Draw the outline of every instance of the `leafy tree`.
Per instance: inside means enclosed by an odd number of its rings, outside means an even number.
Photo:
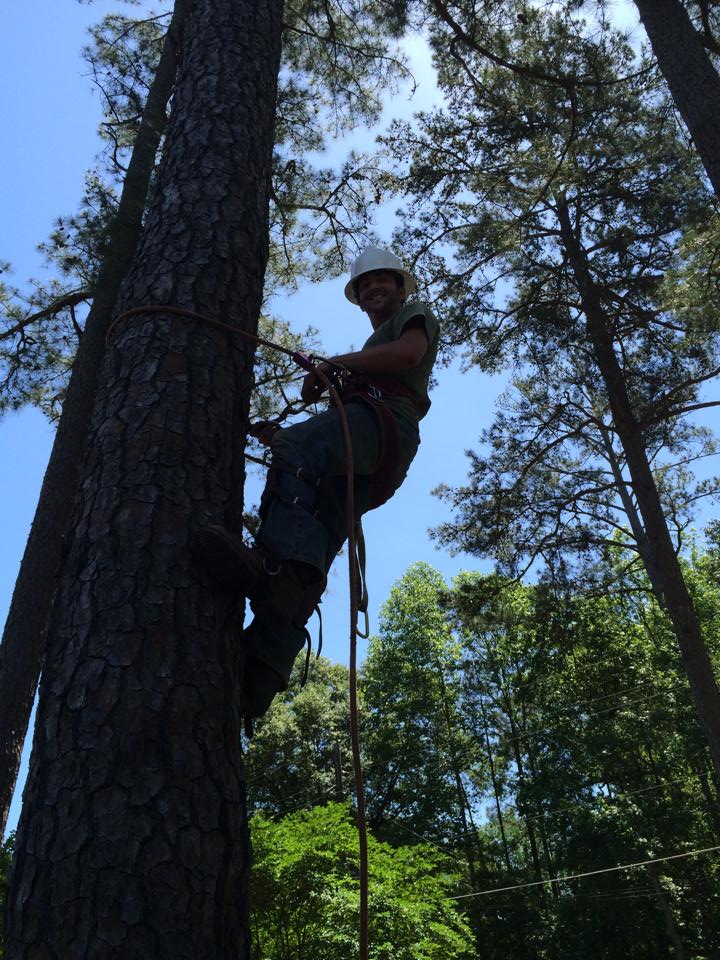
[[[322,657],[311,663],[306,683],[301,686],[305,665],[298,662],[294,667],[288,690],[276,697],[267,715],[258,722],[246,755],[249,810],[276,816],[333,799],[340,800],[349,793],[353,782],[349,728],[348,669]]]
[[[496,577],[461,576],[450,596],[450,612],[463,641],[465,657],[463,708],[489,746],[496,775],[491,819],[479,837],[492,873],[485,888],[561,876],[713,845],[717,833],[713,823],[716,789],[711,763],[690,703],[672,632],[657,605],[642,592],[601,597],[554,593],[543,587],[504,586]],[[585,955],[652,957],[674,954],[711,955],[720,932],[710,918],[715,910],[715,860],[705,860],[700,868],[691,858],[629,873],[612,874],[489,897],[487,903],[506,905],[500,916],[514,922],[513,956]],[[495,920],[489,909],[477,917],[482,941],[492,943]]]
[[[469,361],[492,371],[510,361],[522,367],[516,398],[487,435],[489,455],[474,459],[470,484],[451,495],[458,515],[440,534],[445,543],[494,556],[511,571],[539,559],[561,580],[568,554],[604,556],[616,536],[633,546],[672,621],[716,764],[720,769],[720,696],[669,528],[683,532],[694,500],[708,489],[683,493],[687,475],[676,469],[715,449],[709,438],[682,421],[698,405],[698,386],[716,375],[718,342],[714,303],[707,303],[685,325],[665,303],[664,271],[682,272],[686,250],[677,244],[685,231],[703,232],[708,198],[691,152],[676,135],[672,114],[650,72],[641,70],[621,37],[606,30],[596,43],[570,15],[533,9],[507,37],[513,62],[543,63],[547,76],[568,78],[564,84],[487,62],[471,45],[450,44],[444,20],[432,35],[448,106],[395,128],[387,143],[402,171],[401,186],[410,196],[401,242],[412,244],[449,320],[449,340],[464,345]],[[458,4],[469,36],[475,25],[473,4]]]
[[[290,815],[277,822],[256,811],[251,820],[254,862],[251,890],[252,957],[258,960],[287,960],[309,955],[320,960],[349,960],[357,955],[356,933],[358,904],[356,875],[358,855],[357,832],[346,806],[335,803]],[[453,897],[461,878],[453,861],[430,845],[395,847],[379,841],[370,834],[368,847],[370,876],[370,957],[376,960],[442,960],[475,957],[472,935]]]
[[[464,851],[470,873],[474,874],[476,854],[473,848],[473,804],[472,778],[479,779],[481,762],[467,730],[459,703],[459,651],[438,601],[446,587],[440,575],[424,563],[413,565],[393,588],[381,612],[379,635],[371,638],[368,654],[362,669],[363,740],[369,821],[376,833],[396,843],[407,843],[412,836],[429,837]]]

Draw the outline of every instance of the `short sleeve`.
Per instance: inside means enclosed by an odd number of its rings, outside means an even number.
[[[425,304],[416,301],[405,304],[394,318],[393,326],[394,339],[399,339],[404,329],[411,321],[419,319],[423,321],[429,344],[433,344],[439,334],[439,324],[429,308]]]

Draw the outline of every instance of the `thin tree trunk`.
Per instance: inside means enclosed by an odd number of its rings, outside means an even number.
[[[623,373],[614,350],[609,322],[590,274],[581,244],[573,229],[565,198],[558,198],[557,207],[562,237],[577,283],[596,362],[605,383],[615,426],[622,445],[636,500],[642,518],[648,545],[648,574],[651,584],[657,584],[665,600],[665,607],[674,629],[698,714],[705,732],[715,767],[720,771],[720,695],[707,648],[703,640],[698,619],[671,540],[652,470],[648,461],[643,434],[633,411]]]
[[[608,430],[603,426],[601,430],[605,452],[612,471],[618,493],[628,520],[641,559],[649,576],[654,569],[650,561],[650,555],[648,541],[637,510],[629,491],[610,438]],[[651,587],[656,600],[660,606],[664,607],[664,598],[659,584],[651,579]]]
[[[718,805],[717,798],[713,795],[708,782],[708,774],[699,763],[696,767],[693,763],[693,768],[697,774],[700,787],[706,806],[709,815],[714,827],[717,837],[720,837],[720,809]]]
[[[104,361],[44,665],[32,757],[8,899],[7,960],[36,956],[81,960],[150,957],[160,960],[244,960],[248,951],[247,895],[248,839],[240,743],[241,601],[208,578],[187,547],[192,528],[212,520],[239,527],[242,509],[243,453],[254,354],[245,342],[202,324],[188,324],[170,315],[146,314],[125,322],[117,330]],[[239,329],[256,329],[268,249],[268,199],[282,20],[282,0],[195,0],[187,26],[167,137],[143,235],[120,299],[121,309],[148,303],[172,303],[236,323]]]
[[[686,960],[686,956],[685,952],[666,893],[659,882],[655,865],[649,865],[645,868],[649,877],[653,890],[658,901],[666,923],[666,930],[668,937],[674,948],[674,957],[678,960]]]
[[[548,874],[552,878],[556,873],[556,868],[551,856],[549,843],[544,823],[543,816],[538,816],[538,829],[545,858]],[[532,752],[528,745],[527,753],[528,764],[532,777],[533,782],[537,782],[537,770]],[[559,886],[554,880],[551,885],[552,895],[558,899],[560,895]]]
[[[635,0],[641,20],[645,28],[659,66],[668,85],[674,101],[687,127],[717,196],[720,197],[720,126],[717,121],[720,114],[720,78],[703,44],[702,38],[695,29],[682,2],[678,0]]]
[[[526,805],[524,799],[520,801],[516,795],[516,806],[524,824],[529,841],[535,881],[541,881],[543,877],[536,836],[532,821],[526,812]],[[509,706],[506,706],[506,713],[511,726],[511,740],[520,788],[524,787],[526,780],[524,765],[519,745],[520,737],[513,713]]]
[[[21,753],[39,677],[62,547],[78,487],[80,470],[105,346],[105,338],[122,280],[130,266],[140,232],[143,213],[160,138],[165,127],[167,106],[175,79],[177,55],[188,0],[177,0],[158,66],[149,93],[130,160],[118,208],[109,236],[108,249],[98,275],[91,306],[80,341],[32,527],[22,560],[0,647],[0,836],[4,830],[20,764]]]
[[[462,773],[455,747],[454,726],[449,707],[447,691],[442,663],[438,659],[435,664],[438,674],[443,712],[450,750],[450,760],[457,793],[457,799],[462,833],[471,885],[475,890],[477,877],[473,847],[477,844],[477,836],[474,830],[472,836],[469,827],[468,813],[472,817],[466,792],[462,780]]]
[[[487,756],[490,769],[493,787],[496,810],[503,848],[504,857],[508,873],[512,873],[512,868],[501,805],[500,788],[499,788],[491,746],[489,738],[488,725],[484,705],[480,699],[480,706],[483,725]]]

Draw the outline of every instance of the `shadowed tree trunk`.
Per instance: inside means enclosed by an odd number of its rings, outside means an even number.
[[[93,301],[79,346],[27,545],[22,560],[0,646],[0,836],[4,831],[20,764],[21,753],[39,677],[62,547],[78,487],[80,466],[87,437],[102,359],[105,351],[105,338],[121,283],[130,266],[141,228],[141,222],[160,138],[165,126],[167,105],[175,79],[178,47],[187,5],[185,0],[177,1],[155,77],[151,86],[126,175],[118,210],[110,232],[108,247],[93,293]]]
[[[720,197],[720,126],[717,121],[720,114],[720,76],[715,69],[699,34],[695,29],[681,0],[635,0],[641,20],[645,28],[660,69],[664,76],[676,105],[687,127],[717,196]]]
[[[116,331],[103,364],[87,450],[47,644],[32,757],[8,899],[7,960],[31,956],[82,960],[135,957],[242,960],[247,954],[246,887],[248,861],[239,708],[241,603],[217,587],[192,559],[187,545],[192,528],[212,520],[238,526],[242,508],[243,444],[252,374],[252,351],[241,339],[166,315],[147,314],[125,321]],[[121,309],[147,304],[171,303],[256,329],[267,253],[270,165],[282,18],[282,0],[195,0],[184,33],[182,55],[167,137],[143,235],[120,299]]]
[[[594,357],[605,384],[615,427],[619,436],[645,532],[649,581],[662,592],[665,609],[672,623],[697,711],[705,732],[715,767],[720,772],[720,694],[708,651],[703,639],[698,619],[668,529],[659,494],[648,458],[642,430],[634,414],[623,372],[614,350],[609,321],[605,313],[598,290],[593,281],[580,240],[573,228],[568,207],[564,199],[558,198],[557,209],[562,238],[578,287]]]

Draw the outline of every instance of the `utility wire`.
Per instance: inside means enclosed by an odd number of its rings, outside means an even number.
[[[600,665],[618,661],[623,661],[627,664],[634,663],[633,658],[626,653],[596,659],[595,661],[583,662],[582,659],[569,655],[563,664],[558,665],[560,669],[566,669],[573,666],[581,676],[589,669]],[[548,677],[544,676],[531,679],[518,684],[510,692],[515,693],[528,687],[530,687],[548,680]]]
[[[657,678],[619,690],[615,690],[600,696],[589,699],[567,706],[559,707],[548,712],[543,712],[543,718],[549,718],[572,710],[576,710],[583,706],[590,704],[596,703],[616,697],[625,695],[650,686],[656,685]]]
[[[708,853],[720,851],[720,845],[677,854],[611,867],[571,875],[559,876],[550,879],[530,882],[453,896],[448,899],[457,900],[484,896],[496,893],[547,885],[630,869],[673,860],[697,856]]]

